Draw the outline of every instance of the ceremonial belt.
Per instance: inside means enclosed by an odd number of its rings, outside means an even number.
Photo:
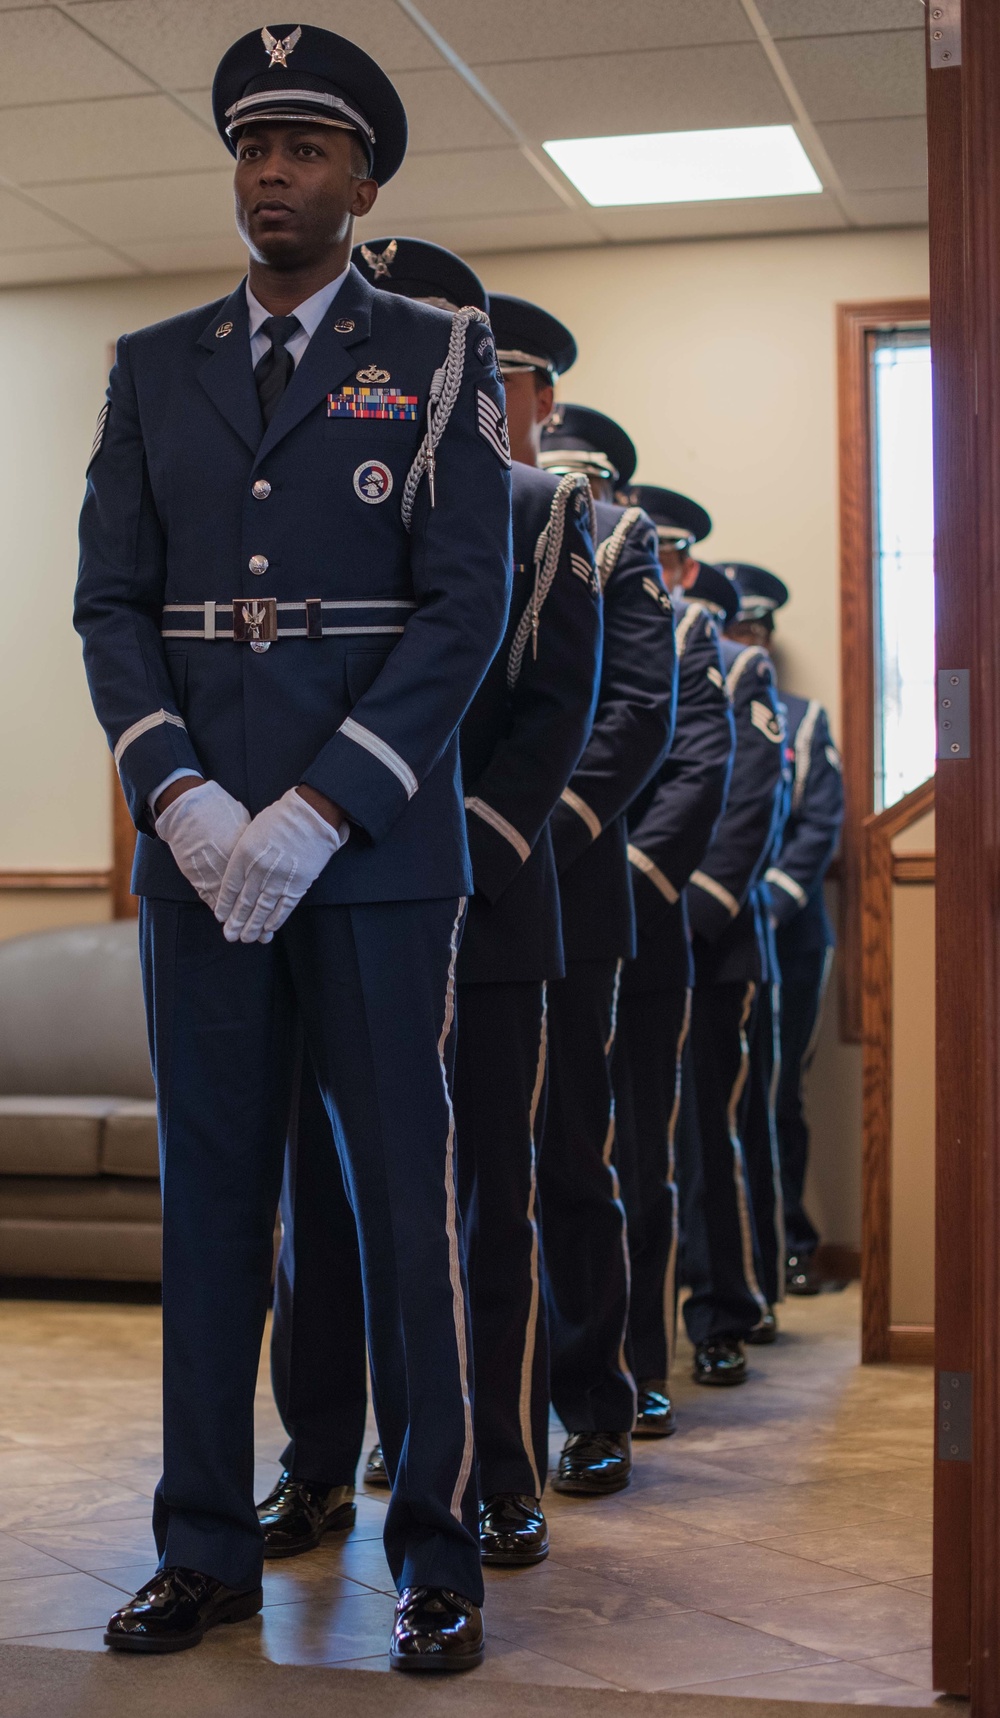
[[[161,631],[163,637],[262,644],[283,638],[319,639],[332,636],[399,635],[405,630],[405,616],[417,608],[415,601],[384,598],[337,600],[310,598],[297,601],[279,601],[272,597],[257,598],[241,597],[232,600],[166,604],[162,610]],[[387,624],[393,612],[400,616],[398,624]]]

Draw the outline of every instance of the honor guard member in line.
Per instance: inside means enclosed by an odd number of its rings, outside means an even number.
[[[790,809],[779,852],[765,875],[781,976],[782,1002],[778,1040],[780,1058],[775,1119],[781,1168],[787,1253],[786,1291],[795,1294],[817,1293],[813,1262],[819,1236],[802,1203],[808,1158],[809,1134],[803,1106],[803,1081],[814,1052],[820,1012],[836,939],[825,904],[823,881],[837,844],[843,819],[843,786],[839,753],[831,737],[827,713],[818,702],[780,692],[786,711],[786,749],[792,772]],[[741,595],[740,613],[728,629],[731,638],[771,650],[775,614],[788,600],[788,588],[772,573],[749,564],[736,564],[735,571]]]
[[[513,472],[514,591],[506,637],[460,729],[461,757],[474,888],[457,965],[457,1042],[454,1092],[459,1190],[467,1246],[476,1380],[474,1426],[481,1491],[480,1535],[484,1562],[520,1566],[543,1560],[549,1547],[541,1497],[547,1475],[549,1398],[546,1319],[541,1292],[535,1157],[545,1070],[545,984],[563,973],[558,889],[548,819],[586,742],[593,714],[600,661],[601,613],[594,560],[592,502],[584,477],[555,478],[520,465]],[[290,1438],[282,1480],[259,1510],[270,1556],[307,1551],[345,1520],[365,1422],[364,1337],[356,1282],[342,1281],[352,1253],[338,1244],[352,1219],[331,1145],[329,1124],[309,1090],[289,1142],[272,1351],[275,1396]],[[475,273],[454,254],[421,240],[375,239],[355,249],[355,264],[379,289],[429,300],[455,312],[466,305],[486,306],[486,292]],[[576,357],[569,332],[546,317],[546,327],[517,327],[517,369],[551,403],[553,376]],[[375,1447],[365,1472],[368,1483],[388,1483],[381,1447]]]
[[[485,317],[448,314],[375,291],[350,264],[354,217],[366,214],[405,154],[406,114],[383,71],[348,40],[306,25],[251,31],[224,55],[212,89],[217,128],[235,156],[236,221],[250,251],[250,276],[227,298],[121,339],[88,477],[76,615],[92,692],[139,834],[134,875],[159,1118],[163,1206],[164,1470],[153,1508],[159,1572],[108,1624],[110,1646],[149,1652],[195,1646],[207,1628],[260,1610],[263,1537],[253,1498],[253,1404],[300,1021],[333,1128],[359,1231],[374,1387],[394,1490],[384,1526],[387,1560],[400,1592],[390,1654],[397,1668],[468,1669],[483,1656],[482,1589],[472,1420],[470,1350],[451,1095],[455,960],[471,883],[456,731],[503,637],[511,588],[510,480],[500,385]]]
[[[685,1325],[695,1350],[694,1379],[708,1385],[742,1384],[747,1374],[743,1344],[769,1317],[769,1302],[760,1285],[759,1254],[740,1118],[757,997],[768,972],[760,903],[755,889],[770,858],[782,791],[783,724],[770,659],[760,647],[742,647],[722,639],[723,663],[735,724],[735,752],[726,803],[707,853],[689,879],[687,894],[695,968],[690,1039],[690,1079],[681,1117],[681,1190],[685,1277],[692,1291],[684,1305]],[[720,604],[728,593],[733,614],[739,604],[735,589],[717,568],[702,567],[689,593]]]
[[[628,813],[630,861],[637,919],[637,956],[624,966],[612,1067],[615,1102],[615,1156],[627,1219],[631,1272],[629,1355],[639,1389],[636,1436],[667,1436],[676,1428],[668,1388],[676,1329],[676,1270],[679,1224],[674,1144],[680,1100],[682,1051],[689,1027],[693,970],[684,890],[691,873],[702,862],[724,802],[734,750],[733,718],[725,687],[718,631],[706,605],[679,594],[673,595],[678,663],[677,716],[670,752],[653,780],[634,801]],[[671,586],[694,544],[711,531],[711,518],[695,501],[663,488],[640,484],[627,490],[628,503],[641,506],[656,524],[665,583]]]
[[[584,472],[597,496],[598,568],[604,591],[604,655],[596,719],[586,750],[553,816],[552,828],[560,880],[567,973],[549,991],[550,1089],[540,1166],[543,1236],[551,1327],[553,1404],[568,1434],[553,1484],[557,1490],[602,1495],[629,1484],[637,1390],[626,1354],[630,1267],[625,1219],[614,1161],[614,1105],[610,1073],[621,966],[636,953],[626,811],[659,767],[669,748],[677,699],[673,609],[660,575],[655,527],[644,511],[609,500],[632,477],[637,455],[628,435],[611,418],[585,407],[559,404],[543,432],[541,462],[554,473]]]

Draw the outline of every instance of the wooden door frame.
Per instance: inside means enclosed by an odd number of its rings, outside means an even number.
[[[873,483],[870,351],[873,334],[929,321],[930,307],[927,297],[843,303],[837,305],[838,405],[840,508],[841,655],[841,723],[845,808],[839,859],[839,956],[837,961],[840,1035],[845,1042],[862,1042],[862,911],[863,823],[874,811],[875,622],[873,592]]]

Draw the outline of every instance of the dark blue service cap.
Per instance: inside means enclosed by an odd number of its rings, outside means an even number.
[[[682,547],[685,540],[690,546],[708,536],[712,528],[712,521],[708,512],[691,498],[663,487],[645,484],[629,485],[624,497],[629,505],[642,507],[656,524],[661,543],[669,547]]]
[[[687,588],[684,594],[706,604],[722,621],[725,627],[736,619],[740,607],[740,594],[735,582],[722,567],[706,562],[699,562],[698,576],[693,585]]]
[[[617,422],[601,412],[580,405],[560,403],[555,408],[542,433],[540,463],[544,468],[557,473],[576,471],[612,482],[616,488],[629,483],[637,462],[637,452],[629,436]]]
[[[216,71],[212,94],[213,112],[219,133],[235,156],[238,130],[251,123],[276,122],[318,123],[355,132],[367,152],[371,176],[381,185],[391,179],[402,163],[407,148],[407,120],[401,100],[389,78],[368,54],[344,37],[311,25],[279,24],[252,31],[235,42],[224,55]]]
[[[739,619],[744,621],[763,620],[770,618],[776,610],[784,606],[789,598],[789,590],[782,580],[766,569],[749,563],[728,562],[722,564],[725,575],[734,580],[740,596]]]
[[[413,238],[398,237],[374,239],[355,245],[351,259],[372,285],[384,290],[437,305],[455,311],[470,305],[485,311],[487,304],[486,289],[474,271],[457,254],[430,242]]]
[[[576,342],[570,331],[555,317],[538,305],[510,294],[490,293],[488,307],[501,371],[511,372],[541,370],[556,378],[570,369],[578,356]]]

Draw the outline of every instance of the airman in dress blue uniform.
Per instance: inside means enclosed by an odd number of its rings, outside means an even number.
[[[354,216],[365,213],[405,153],[406,117],[391,82],[362,50],[322,29],[277,26],[243,36],[221,60],[212,94],[218,127],[236,158],[237,221],[251,251],[250,276],[229,297],[120,339],[83,505],[76,617],[92,693],[139,833],[134,874],[159,1117],[164,1225],[164,1470],[153,1507],[160,1571],[108,1624],[109,1645],[148,1652],[195,1645],[210,1625],[259,1610],[263,1536],[253,1500],[253,1401],[291,1096],[303,1032],[357,1219],[374,1387],[393,1490],[384,1530],[388,1561],[400,1591],[390,1657],[396,1668],[468,1669],[483,1653],[469,1324],[458,1197],[452,1088],[455,966],[471,877],[456,731],[504,636],[511,584],[510,475],[502,390],[487,322],[376,291],[349,262]]]
[[[457,967],[457,1043],[454,1092],[460,1202],[468,1249],[476,1391],[474,1425],[482,1498],[480,1533],[484,1562],[524,1566],[545,1558],[548,1541],[541,1499],[547,1473],[549,1396],[547,1331],[541,1281],[536,1162],[546,1063],[546,984],[564,971],[557,879],[548,819],[583,749],[592,720],[600,664],[601,608],[594,558],[593,503],[584,477],[555,478],[518,462],[513,469],[514,592],[505,639],[461,727],[460,746],[474,887]],[[289,1144],[272,1355],[276,1399],[290,1437],[283,1478],[259,1511],[271,1556],[310,1550],[324,1531],[343,1525],[365,1419],[364,1332],[349,1239],[351,1217],[329,1141],[329,1125],[307,1082]],[[421,240],[375,239],[357,249],[354,262],[379,289],[434,302],[457,313],[462,305],[486,306],[486,292],[475,273],[451,253]],[[554,375],[576,356],[567,330],[502,301],[490,305],[501,372],[550,402]],[[369,1483],[386,1482],[382,1451],[374,1450],[365,1469]]]
[[[843,785],[839,753],[831,737],[827,713],[818,702],[781,691],[786,714],[786,752],[791,768],[789,813],[778,851],[765,875],[781,983],[779,1050],[775,1120],[783,1192],[785,1243],[787,1248],[786,1291],[797,1295],[817,1292],[813,1261],[819,1236],[802,1203],[810,1138],[803,1108],[803,1081],[814,1052],[821,1006],[836,940],[824,899],[823,881],[838,841],[843,818]],[[775,615],[789,599],[786,585],[768,570],[742,563],[735,568],[741,596],[740,612],[730,627],[731,634],[770,649]]]
[[[656,526],[664,581],[674,592],[678,669],[677,715],[672,745],[664,764],[628,810],[629,846],[637,919],[637,956],[624,967],[612,1068],[615,1103],[615,1156],[627,1218],[631,1269],[629,1352],[639,1389],[636,1436],[663,1437],[676,1429],[668,1388],[676,1325],[676,1266],[680,1232],[674,1146],[681,1094],[682,1057],[690,1022],[693,970],[685,893],[687,880],[704,857],[726,796],[734,746],[733,718],[725,687],[718,631],[706,604],[681,594],[692,547],[712,529],[709,514],[689,498],[658,486],[640,485],[628,489],[628,503],[643,507]]]
[[[553,1404],[568,1433],[554,1484],[560,1490],[600,1496],[629,1484],[637,1392],[626,1352],[629,1297],[629,1261],[625,1218],[613,1157],[615,1116],[610,1071],[622,964],[635,955],[635,920],[627,825],[627,810],[653,776],[669,750],[677,702],[673,606],[661,576],[655,525],[641,508],[605,500],[631,481],[636,451],[623,429],[604,414],[579,406],[559,404],[542,436],[541,462],[552,472],[584,472],[597,495],[598,567],[604,591],[604,654],[597,711],[589,743],[552,819],[562,905],[567,975],[549,988],[550,1095],[540,1163],[544,1242],[551,1323]]]
[[[685,1323],[695,1350],[694,1379],[703,1384],[737,1384],[747,1377],[743,1344],[769,1316],[769,1302],[760,1285],[760,1259],[741,1122],[741,1102],[749,1071],[749,1046],[760,988],[768,979],[767,948],[758,886],[770,857],[783,802],[783,723],[770,659],[760,647],[744,647],[722,639],[725,684],[733,705],[736,746],[726,804],[705,857],[690,877],[687,890],[695,969],[690,1041],[692,1078],[682,1088],[681,1135],[681,1183],[685,1273],[692,1291],[684,1306]],[[716,568],[703,568],[690,591],[716,602],[729,585],[732,614],[739,604],[735,589]]]

